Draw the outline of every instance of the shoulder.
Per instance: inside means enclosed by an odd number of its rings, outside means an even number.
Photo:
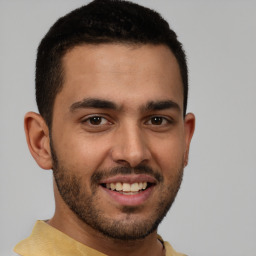
[[[16,253],[13,251],[8,255],[11,256],[21,256],[21,255]]]

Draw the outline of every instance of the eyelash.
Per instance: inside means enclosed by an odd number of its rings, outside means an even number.
[[[108,120],[110,119],[100,115],[92,115],[83,120],[82,121],[83,124],[86,123],[91,126],[96,127],[98,127],[109,124],[113,124],[114,123]],[[154,127],[160,126],[158,127],[166,126],[173,123],[173,120],[169,118],[162,116],[154,115],[156,116],[149,116],[144,123],[144,124],[149,125],[156,126]],[[95,122],[99,121],[99,123],[97,124],[93,124],[93,119],[96,119]],[[152,121],[154,122],[154,121],[158,122],[160,121],[162,123],[158,124],[153,124]],[[103,124],[101,123],[104,119],[105,120]]]
[[[163,126],[173,123],[173,122],[174,121],[169,118],[163,116],[159,116],[155,115],[157,116],[150,116],[148,121],[145,123],[150,122],[151,122],[151,125],[156,126]],[[161,124],[152,124],[152,120],[155,119],[154,121],[158,122],[160,118]],[[164,124],[162,123],[165,122]]]
[[[104,125],[107,123],[110,123],[111,125],[111,123],[108,119],[103,116],[97,115],[92,115],[94,116],[90,116],[83,120],[82,119],[82,123],[87,123],[91,126],[96,126],[94,127]],[[101,123],[103,119],[105,120],[104,124],[97,124],[99,125],[95,124],[93,124],[90,122],[94,119],[100,119],[100,121]],[[98,121],[96,120],[95,120],[96,122]]]

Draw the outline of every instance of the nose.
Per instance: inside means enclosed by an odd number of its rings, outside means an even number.
[[[113,138],[113,146],[111,152],[111,156],[113,161],[119,164],[125,165],[129,165],[130,167],[134,167],[138,165],[143,163],[143,164],[147,163],[150,159],[151,155],[149,148],[147,145],[148,142],[145,137],[142,130],[136,125],[131,125],[121,128],[116,131],[115,138]]]

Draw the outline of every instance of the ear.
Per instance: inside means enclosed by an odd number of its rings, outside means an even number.
[[[184,167],[187,166],[188,162],[189,152],[190,144],[192,137],[194,133],[195,127],[195,118],[194,114],[190,113],[188,113],[185,117],[184,123],[185,141],[185,146],[184,163]]]
[[[33,112],[30,112],[25,115],[24,122],[24,128],[25,130],[27,143],[31,154],[39,166],[44,169],[51,169],[52,167],[52,160],[51,155],[50,144],[49,129],[41,115],[38,114]]]

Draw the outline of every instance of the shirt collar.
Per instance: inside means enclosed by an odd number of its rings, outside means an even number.
[[[49,225],[44,221],[37,221],[32,231],[31,235],[27,238],[23,240],[15,246],[14,251],[18,254],[31,256],[35,255],[40,256],[48,256],[55,255],[68,256],[72,255],[81,256],[108,256],[102,253],[83,244],[77,241],[55,228]],[[159,235],[158,238],[162,243],[167,256],[186,256],[176,252],[168,242],[164,242],[162,238]]]
[[[34,255],[43,256],[58,255],[67,256],[74,255],[74,251],[76,256],[88,256],[86,255],[95,256],[106,256],[106,255],[91,248],[77,241],[58,230],[43,221],[37,221],[30,236],[19,243],[15,246],[14,251],[21,255]]]

